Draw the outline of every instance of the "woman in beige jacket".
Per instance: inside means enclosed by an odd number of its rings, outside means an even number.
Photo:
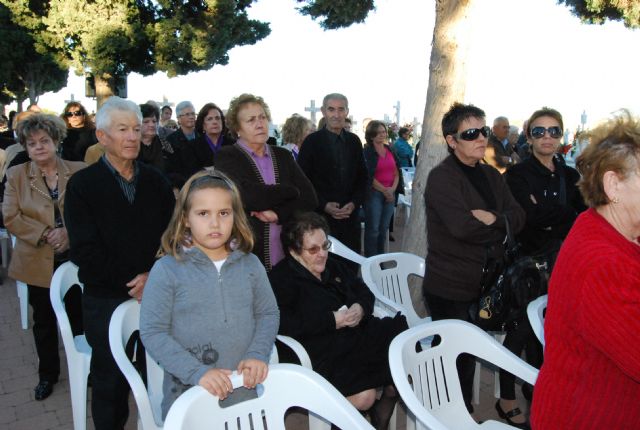
[[[85,167],[85,163],[66,161],[57,156],[57,148],[66,134],[66,128],[63,121],[53,115],[35,114],[19,123],[17,130],[18,141],[26,150],[31,161],[8,169],[2,212],[6,229],[17,238],[9,268],[9,276],[28,284],[30,304],[33,310],[33,333],[39,360],[39,382],[35,389],[35,400],[42,400],[50,395],[58,378],[60,367],[56,318],[49,299],[49,287],[54,270],[67,259],[69,243],[63,218],[65,189],[68,180],[73,173]],[[67,303],[67,310],[73,323],[80,321],[72,316],[80,312],[79,295],[75,295],[76,303]]]

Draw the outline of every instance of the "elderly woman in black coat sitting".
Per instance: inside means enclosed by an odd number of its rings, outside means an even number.
[[[374,296],[361,279],[328,252],[331,244],[328,238],[328,226],[324,218],[315,213],[302,213],[284,227],[281,238],[287,257],[270,272],[270,280],[281,312],[280,333],[294,338],[304,346],[310,357],[313,369],[327,379],[358,409],[364,411],[372,408],[371,419],[377,428],[386,429],[398,395],[392,384],[388,361],[388,350],[393,337],[407,329],[405,317],[399,314],[394,317],[378,318],[373,316]],[[376,390],[383,386],[381,398],[376,402]]]

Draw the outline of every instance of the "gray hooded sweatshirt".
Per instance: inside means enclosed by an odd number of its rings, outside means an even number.
[[[197,384],[206,371],[213,368],[229,369],[235,371],[240,361],[251,358],[268,363],[279,325],[279,311],[265,269],[255,255],[236,251],[232,252],[222,266],[219,274],[213,262],[201,251],[194,247],[184,251],[180,262],[171,256],[165,256],[154,264],[145,287],[141,304],[140,333],[142,341],[149,355],[158,362],[165,371],[163,390],[162,413],[164,417],[177,397],[190,387]]]

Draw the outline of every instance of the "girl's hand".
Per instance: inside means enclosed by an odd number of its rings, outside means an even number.
[[[234,391],[229,377],[232,373],[232,371],[227,369],[219,369],[215,368],[207,371],[199,380],[198,384],[204,388],[210,393],[216,396],[221,400],[225,399],[230,392]]]
[[[243,374],[243,383],[244,387],[251,389],[255,388],[256,385],[263,382],[266,378],[268,374],[268,365],[263,361],[256,359],[247,359],[242,361],[238,364],[237,373],[239,374]]]

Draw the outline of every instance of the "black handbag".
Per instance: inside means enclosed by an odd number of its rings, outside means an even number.
[[[498,261],[487,258],[483,271],[480,298],[469,307],[469,314],[472,322],[487,331],[505,330],[509,324],[516,323],[525,316],[528,303],[541,295],[546,294],[549,276],[557,248],[536,256],[519,256],[519,247],[512,234],[508,220],[505,215],[506,236],[505,251],[503,258]]]

